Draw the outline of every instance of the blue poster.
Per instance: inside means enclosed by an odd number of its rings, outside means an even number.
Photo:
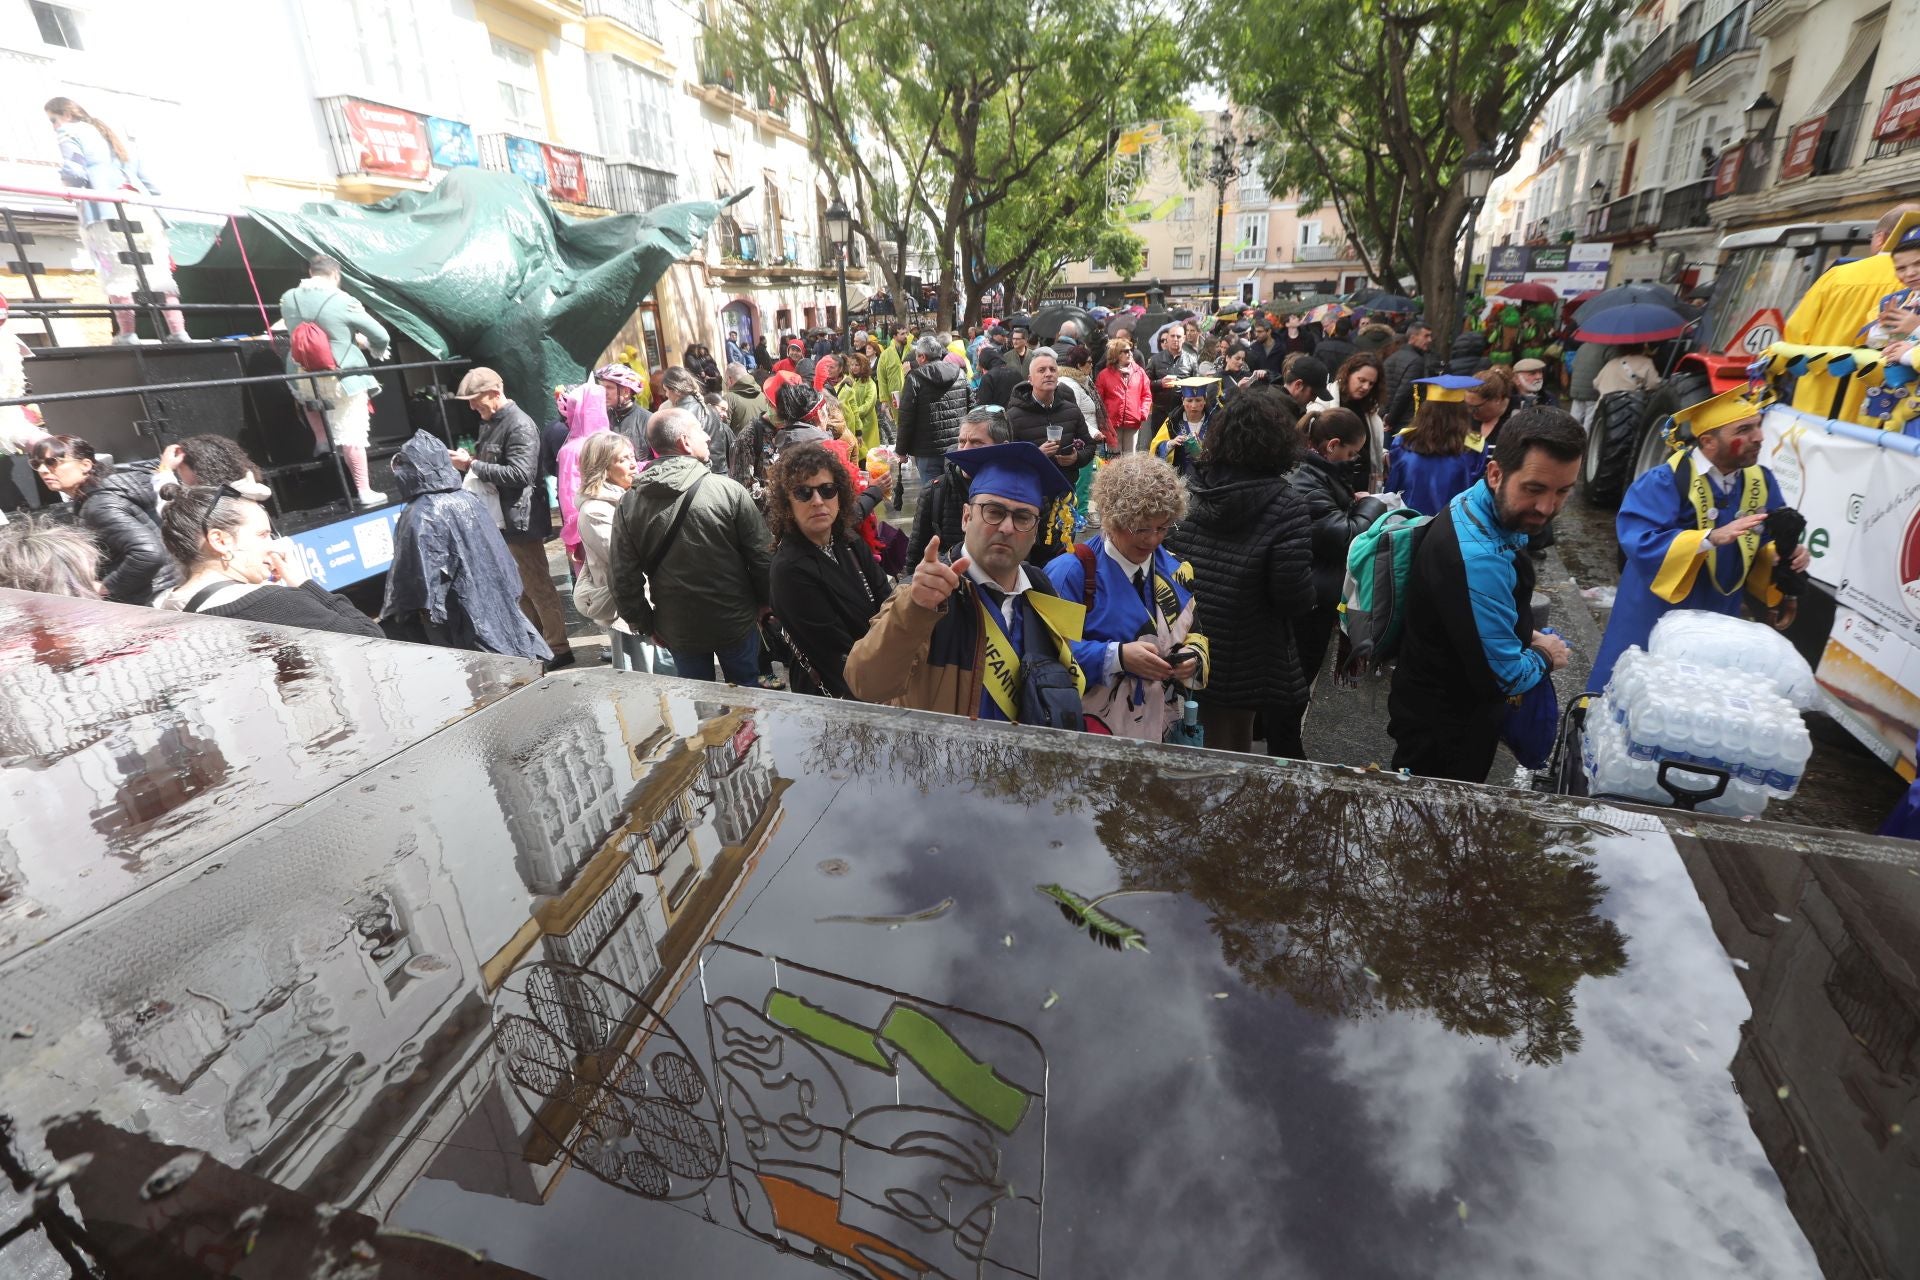
[[[470,126],[464,123],[443,118],[430,116],[425,120],[433,165],[446,169],[462,166],[478,167],[479,161],[475,136]]]
[[[505,140],[509,171],[542,190],[549,186],[546,161],[543,147],[540,143],[515,136],[507,136]]]
[[[393,561],[394,529],[405,507],[398,504],[290,535],[288,539],[300,548],[309,576],[322,587],[333,591],[385,571]]]

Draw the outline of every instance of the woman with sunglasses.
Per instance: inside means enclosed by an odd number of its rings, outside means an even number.
[[[264,503],[271,491],[251,480],[242,480],[216,488],[169,485],[161,493],[167,505],[160,525],[166,548],[184,570],[184,581],[165,599],[166,606],[192,613],[383,639],[381,628],[341,597],[312,582],[297,550],[277,545]]]
[[[90,442],[77,436],[63,435],[43,438],[29,449],[30,463],[44,486],[74,505],[79,522],[102,548],[101,579],[105,599],[121,603],[148,604],[178,580],[178,572],[161,541],[158,519],[159,500],[152,485],[152,473],[144,470],[107,473]]]
[[[770,473],[766,515],[776,543],[770,567],[771,602],[780,631],[794,655],[788,674],[793,691],[846,699],[853,697],[844,679],[844,662],[854,643],[866,634],[872,619],[890,589],[868,545],[855,533],[858,517],[851,477],[839,456],[820,443],[806,443],[782,452]]]

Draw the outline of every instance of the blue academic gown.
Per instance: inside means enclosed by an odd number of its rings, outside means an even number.
[[[1409,508],[1422,515],[1436,515],[1445,509],[1454,497],[1470,488],[1479,478],[1484,466],[1484,455],[1479,449],[1469,448],[1457,455],[1424,455],[1405,448],[1403,431],[1390,438],[1388,446],[1388,472],[1385,491],[1400,493]]]
[[[1674,608],[1697,609],[1738,617],[1743,595],[1770,590],[1774,551],[1764,536],[1743,579],[1741,551],[1736,543],[1697,554],[1702,536],[1692,506],[1683,498],[1671,460],[1636,479],[1623,498],[1616,521],[1617,538],[1626,560],[1609,622],[1586,686],[1592,692],[1603,690],[1620,655],[1632,645],[1646,647],[1656,621]],[[1737,475],[1726,492],[1709,478],[1717,528],[1739,517],[1741,479]],[[1766,494],[1761,510],[1769,511],[1785,505],[1772,471],[1763,468]]]
[[[1128,578],[1124,567],[1105,551],[1104,535],[1097,535],[1086,542],[1096,557],[1095,599],[1084,624],[1083,639],[1069,643],[1075,659],[1091,684],[1105,676],[1110,645],[1156,636],[1150,603]],[[1085,573],[1079,557],[1069,549],[1049,561],[1044,571],[1061,597],[1084,605]],[[1192,594],[1178,579],[1179,561],[1163,547],[1158,547],[1150,563],[1150,573],[1171,583],[1181,611]]]

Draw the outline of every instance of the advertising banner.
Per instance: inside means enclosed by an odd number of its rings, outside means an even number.
[[[584,160],[579,153],[547,145],[543,148],[550,192],[554,198],[584,205],[588,198],[588,187]]]
[[[463,166],[479,167],[479,156],[475,136],[470,126],[464,123],[439,117],[427,117],[426,124],[433,165],[446,169]]]
[[[397,505],[289,536],[290,540],[300,548],[309,576],[322,587],[333,590],[361,581],[387,569],[392,561],[394,549],[394,530],[405,507]]]
[[[1490,290],[1496,283],[1517,283],[1525,280],[1529,250],[1524,246],[1496,246],[1489,251],[1488,264],[1485,281]]]
[[[1902,141],[1920,133],[1920,75],[1897,83],[1888,92],[1875,122],[1872,136],[1877,141]]]
[[[1813,171],[1817,155],[1819,141],[1828,118],[1823,114],[1797,124],[1788,135],[1784,145],[1778,176],[1779,181],[1789,181],[1806,176]]]
[[[1721,154],[1714,168],[1712,194],[1715,199],[1728,197],[1736,192],[1745,153],[1745,147],[1736,145]]]
[[[1810,577],[1837,590],[1845,573],[1874,473],[1891,454],[1865,442],[1825,432],[1823,419],[1777,404],[1762,417],[1765,437],[1761,461],[1774,472],[1786,503],[1800,511],[1809,522],[1804,540],[1811,556]]]
[[[1920,459],[1892,449],[1879,450],[1837,591],[1840,608],[1817,674],[1820,683],[1844,709],[1852,727],[1870,746],[1877,740],[1885,758],[1896,759],[1905,776],[1914,776],[1916,732],[1920,732]]]
[[[423,181],[429,173],[430,155],[426,131],[421,117],[414,113],[358,100],[347,100],[344,105],[344,118],[358,156],[359,172]]]
[[[538,142],[514,136],[506,136],[505,145],[509,171],[534,186],[544,191],[549,184],[544,145]]]

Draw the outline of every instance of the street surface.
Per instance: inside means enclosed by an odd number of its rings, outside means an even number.
[[[1577,495],[1556,520],[1556,543],[1537,564],[1537,589],[1549,599],[1550,622],[1572,649],[1572,662],[1554,678],[1563,708],[1581,692],[1605,624],[1605,613],[1596,614],[1579,595],[1582,588],[1618,583],[1612,512],[1586,505]],[[1871,833],[1890,810],[1906,784],[1828,717],[1815,713],[1807,717],[1815,750],[1798,794],[1768,806],[1767,820]],[[1388,766],[1394,746],[1387,734],[1386,679],[1367,680],[1355,689],[1340,688],[1323,669],[1305,727],[1305,742],[1310,758],[1329,764]],[[574,612],[565,556],[557,541],[550,544],[549,566],[568,609],[569,631],[581,666],[606,663],[605,638],[599,627]],[[1526,773],[1503,747],[1489,781],[1497,785],[1528,786]],[[910,514],[894,516],[895,522],[910,527]]]

